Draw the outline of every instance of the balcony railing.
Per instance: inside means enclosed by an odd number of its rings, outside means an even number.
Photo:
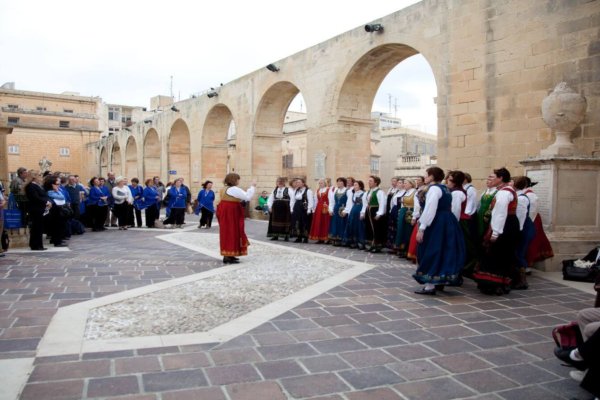
[[[2,107],[2,111],[5,112],[20,114],[35,115],[54,116],[74,118],[83,119],[92,119],[96,120],[100,118],[95,114],[81,113],[77,113],[63,112],[42,110],[7,107]]]

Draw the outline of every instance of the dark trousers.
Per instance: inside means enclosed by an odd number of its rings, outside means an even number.
[[[146,226],[150,228],[154,227],[156,219],[158,219],[159,215],[159,208],[154,205],[147,208],[146,208],[145,212],[146,220]]]
[[[138,209],[134,207],[131,207],[130,210],[131,217],[130,218],[130,225],[133,226],[142,227],[142,215],[141,210]],[[135,221],[134,218],[133,218],[135,215]]]
[[[80,204],[78,203],[70,203],[71,207],[72,211],[73,209],[73,214],[72,218],[77,220],[81,220],[80,208]]]
[[[113,211],[117,218],[119,227],[125,227],[130,225],[130,210],[131,205],[126,202],[119,204],[114,204]]]
[[[165,224],[170,224],[181,225],[184,223],[185,213],[185,208],[171,208],[169,217],[162,222]]]
[[[92,228],[96,231],[100,230],[104,230],[104,223],[106,219],[108,212],[108,206],[89,205],[87,211],[90,213],[92,222]]]
[[[214,212],[209,211],[205,208],[201,208],[201,216],[199,226],[204,226],[211,227]]]
[[[47,229],[48,235],[51,239],[51,243],[55,245],[61,244],[67,235],[67,218],[61,216],[60,207],[58,206],[53,206],[50,210],[49,214],[45,215],[46,222],[45,224]]]
[[[38,249],[43,247],[44,218],[42,213],[34,212],[36,213],[30,213],[31,226],[30,233],[29,245],[31,249]]]

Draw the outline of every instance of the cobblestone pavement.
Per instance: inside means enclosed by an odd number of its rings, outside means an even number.
[[[422,297],[412,293],[419,286],[411,277],[414,266],[389,255],[367,253],[322,245],[279,242],[292,251],[297,246],[338,257],[376,264],[376,268],[323,294],[228,342],[222,343],[130,350],[35,358],[33,371],[22,393],[21,399],[129,399],[144,400],[203,399],[251,400],[304,399],[356,400],[433,399],[587,399],[592,398],[568,377],[569,368],[560,365],[552,353],[551,327],[573,320],[577,310],[593,304],[593,296],[537,276],[530,279],[530,290],[514,292],[502,297],[482,296],[469,280],[460,288],[450,288],[434,297]],[[153,238],[164,231],[116,231],[89,233],[72,239],[69,253],[9,254],[0,261],[0,358],[34,357],[36,347],[55,311],[59,307],[129,289],[220,267],[221,261]],[[266,223],[258,221],[247,221],[247,230],[252,240],[265,240]]]

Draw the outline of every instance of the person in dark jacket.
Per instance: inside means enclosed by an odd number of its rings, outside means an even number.
[[[42,181],[41,174],[37,171],[30,171],[29,173],[28,182],[25,187],[25,193],[27,197],[27,203],[31,224],[29,245],[31,250],[42,251],[47,249],[43,247],[44,215],[47,214],[52,205],[45,191],[42,187]]]
[[[76,179],[74,175],[69,175],[67,179],[68,179],[66,184],[64,188],[67,192],[69,196],[69,203],[73,211],[73,219],[80,220],[81,218],[80,212],[81,192],[81,187],[77,184]]]

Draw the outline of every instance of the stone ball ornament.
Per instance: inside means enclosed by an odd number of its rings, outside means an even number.
[[[587,102],[586,98],[569,87],[566,82],[560,82],[554,89],[542,102],[542,117],[545,123],[553,130],[556,135],[556,141],[541,153],[545,155],[553,155],[564,156],[573,155],[576,151],[575,145],[571,142],[570,133],[584,120],[587,107]]]

